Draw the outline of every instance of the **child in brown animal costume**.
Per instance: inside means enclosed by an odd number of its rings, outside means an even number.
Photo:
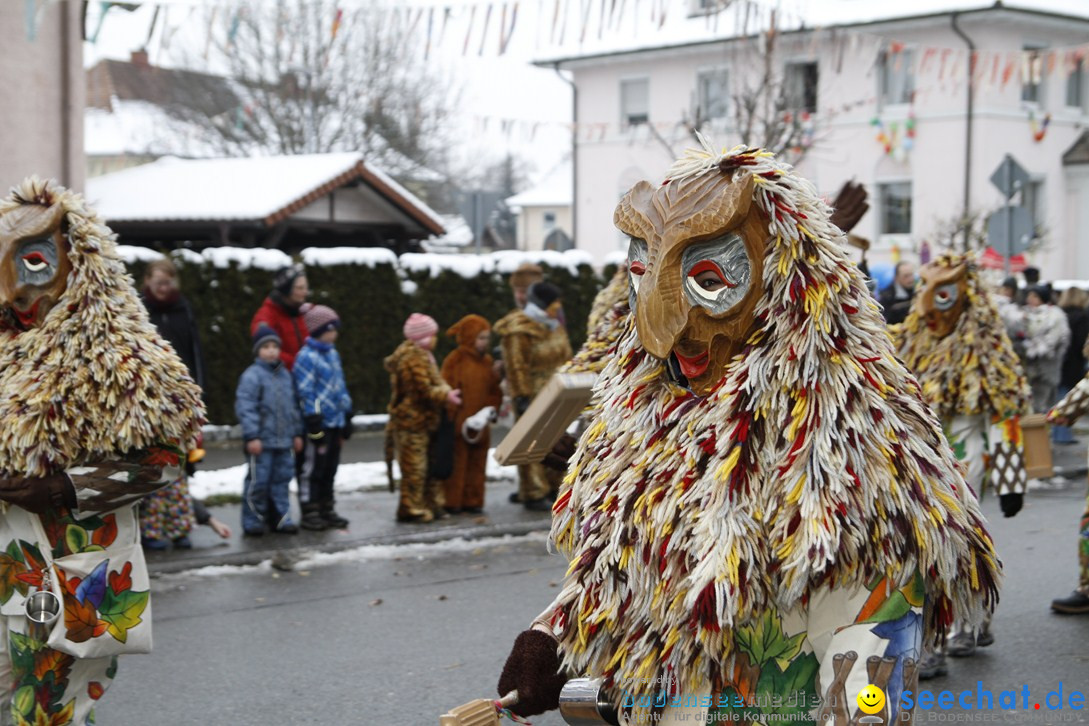
[[[442,377],[451,387],[461,391],[462,403],[453,416],[455,437],[453,473],[444,483],[445,505],[448,512],[455,513],[463,511],[473,514],[483,512],[485,488],[485,474],[490,438],[489,428],[485,426],[475,434],[464,430],[466,420],[488,406],[498,408],[502,402],[501,378],[494,360],[488,352],[492,329],[487,320],[477,314],[465,315],[446,332],[457,339],[458,347],[444,359],[441,370]],[[479,436],[471,443],[467,435]]]

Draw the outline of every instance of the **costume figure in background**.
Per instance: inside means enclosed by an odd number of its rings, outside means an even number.
[[[587,322],[587,339],[577,353],[559,370],[566,373],[590,372],[599,373],[604,368],[608,356],[619,340],[624,331],[630,315],[629,297],[628,268],[626,262],[619,266],[608,284],[595,296]]]
[[[255,362],[241,375],[236,392],[235,411],[241,425],[249,467],[244,488],[241,517],[244,536],[261,536],[268,528],[278,533],[297,534],[298,528],[290,519],[289,485],[295,474],[295,455],[303,450],[303,425],[294,378],[280,357],[280,338],[270,327],[261,322],[254,336],[253,347]]]
[[[1001,509],[1007,518],[1020,511],[1027,486],[1020,416],[1029,412],[1029,389],[995,303],[980,278],[974,259],[957,253],[943,253],[921,270],[922,286],[910,315],[896,332],[899,353],[906,366],[915,373],[928,402],[940,418],[947,438],[959,460],[965,463],[967,484],[981,495],[988,481],[999,497]],[[951,638],[947,651],[951,656],[973,655],[977,646],[989,646],[994,640],[987,618],[978,633],[964,627]],[[945,674],[946,668],[943,652],[928,653],[920,676],[927,678]]]
[[[476,514],[483,512],[485,493],[485,475],[490,439],[490,425],[502,403],[501,378],[499,367],[488,352],[491,338],[491,329],[487,320],[478,315],[471,314],[465,316],[448,330],[446,334],[456,338],[458,347],[444,359],[440,375],[453,389],[460,391],[462,403],[453,416],[454,432],[453,474],[443,483],[446,510],[450,513],[466,512]]]
[[[135,506],[140,498],[180,477],[183,453],[193,447],[203,421],[200,391],[176,353],[155,331],[117,254],[112,234],[78,196],[53,182],[30,178],[0,202],[0,512],[0,549],[6,576],[0,592],[0,648],[5,666],[0,668],[4,723],[86,724],[93,721],[93,708],[115,676],[118,654],[150,649],[149,582],[141,548]]]
[[[844,726],[858,718],[854,696],[870,682],[886,691],[883,723],[911,722],[899,696],[915,685],[915,664],[925,637],[936,637],[954,617],[976,622],[995,605],[1000,567],[976,503],[914,379],[896,358],[881,315],[815,188],[768,152],[740,147],[722,154],[705,144],[675,164],[665,185],[640,182],[621,200],[613,220],[630,237],[629,264],[634,327],[625,334],[594,387],[595,418],[582,436],[553,512],[552,539],[571,561],[560,595],[517,640],[499,683],[501,694],[517,688],[521,715],[554,707],[565,676],[602,677],[606,695],[636,723],[680,723],[808,717]],[[646,700],[665,693],[665,711],[655,715]]]
[[[302,471],[298,487],[303,528],[317,531],[329,528],[342,529],[350,522],[335,511],[334,481],[339,464],[342,443],[352,435],[352,402],[346,385],[340,357],[334,345],[342,323],[334,310],[324,305],[303,306],[303,320],[308,332],[305,344],[295,358],[293,373],[307,436]]]
[[[500,337],[507,384],[516,415],[520,417],[551,377],[573,355],[564,323],[560,289],[548,282],[538,282],[529,287],[525,309],[513,311],[496,323],[495,330]],[[525,508],[534,511],[550,511],[553,497],[559,485],[559,475],[539,464],[519,465],[519,498]]]
[[[1087,497],[1086,507],[1080,519],[1078,547],[1079,573],[1079,584],[1070,596],[1053,600],[1051,604],[1052,610],[1066,614],[1089,614],[1089,497]],[[1048,421],[1056,425],[1069,426],[1089,411],[1089,373],[1048,413]]]
[[[543,269],[538,265],[528,262],[524,262],[510,275],[509,282],[512,292],[515,307],[507,317],[523,309],[526,305],[529,287],[533,284],[544,280]],[[510,495],[509,499],[510,503],[521,503],[521,491],[526,488],[523,469],[518,469],[518,475],[519,485],[518,490]]]
[[[1051,304],[1051,290],[1047,287],[1038,285],[1028,289],[1025,296],[1024,319],[1025,330],[1024,345],[1024,369],[1031,391],[1032,410],[1039,413],[1047,412],[1058,399],[1058,387],[1061,380],[1062,363],[1069,345],[1071,334],[1065,313],[1059,308]]]
[[[255,334],[259,324],[263,322],[273,329],[281,340],[281,358],[289,370],[292,370],[296,356],[304,345],[308,334],[303,317],[302,307],[310,294],[304,267],[300,264],[294,264],[289,267],[281,269],[274,278],[274,287],[254,316],[251,322],[251,335]]]
[[[385,367],[390,372],[392,393],[389,408],[389,432],[392,436],[401,473],[401,493],[396,518],[400,522],[428,523],[444,513],[441,482],[430,476],[428,455],[431,436],[439,426],[442,408],[446,406],[456,407],[462,404],[461,394],[442,379],[432,352],[437,341],[438,323],[429,316],[414,312],[405,322],[403,330],[406,339],[385,361]]]
[[[198,329],[191,306],[179,290],[176,267],[168,258],[151,261],[145,271],[141,300],[147,309],[150,320],[162,337],[170,343],[187,368],[192,379],[203,389],[205,362]],[[140,506],[140,522],[142,543],[147,549],[164,550],[172,540],[175,548],[187,549],[192,546],[188,536],[193,527],[193,513],[189,494],[188,479],[196,465],[191,463],[186,469],[183,477],[144,499]]]
[[[1061,293],[1058,304],[1066,316],[1071,336],[1062,364],[1057,396],[1062,399],[1077,385],[1085,374],[1087,369],[1085,348],[1089,340],[1089,293],[1076,287],[1069,287]],[[1070,428],[1065,426],[1053,425],[1051,432],[1053,442],[1057,444],[1077,444]]]

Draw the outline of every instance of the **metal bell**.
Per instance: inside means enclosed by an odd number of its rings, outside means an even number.
[[[61,606],[59,598],[50,590],[38,590],[29,595],[25,602],[25,610],[27,618],[32,622],[41,625],[50,625],[58,618]]]

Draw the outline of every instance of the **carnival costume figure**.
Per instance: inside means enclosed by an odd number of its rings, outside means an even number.
[[[901,358],[918,379],[925,398],[938,415],[954,452],[966,468],[966,479],[973,492],[981,494],[988,483],[997,493],[1004,516],[1012,517],[1021,509],[1027,484],[1020,417],[1030,411],[1031,394],[1016,353],[1006,333],[1006,327],[994,301],[981,280],[973,257],[945,252],[920,270],[921,285],[911,312],[895,334]],[[958,656],[973,655],[976,646],[994,643],[988,618],[977,633],[960,626],[949,642],[948,654]],[[928,655],[922,676],[929,677],[943,674],[945,667],[941,654]]]
[[[5,650],[2,723],[84,724],[93,721],[92,708],[115,676],[118,654],[151,649],[149,586],[134,506],[140,498],[180,477],[184,453],[194,444],[204,417],[199,389],[174,351],[156,332],[115,249],[112,234],[78,196],[53,183],[30,178],[0,202],[0,501],[0,624],[0,647]]]
[[[1078,557],[1079,565],[1079,585],[1069,596],[1053,600],[1051,606],[1054,611],[1066,614],[1082,614],[1089,613],[1089,499],[1087,499],[1086,507],[1079,521]],[[1069,426],[1089,411],[1089,373],[1048,413],[1048,421],[1058,425]]]
[[[912,721],[913,709],[903,707],[901,693],[915,688],[915,671],[923,641],[939,636],[954,618],[978,623],[995,605],[1001,569],[982,517],[916,381],[897,359],[880,313],[815,188],[768,152],[741,147],[721,152],[705,144],[675,163],[665,184],[638,183],[620,202],[613,220],[629,236],[630,322],[594,388],[594,420],[582,436],[553,512],[552,541],[571,561],[560,595],[516,641],[499,682],[499,692],[519,691],[514,711],[526,715],[556,707],[559,689],[569,676],[602,678],[605,696],[621,709],[628,724],[783,718],[830,721],[845,726],[860,716],[854,696],[870,682],[887,694],[878,716],[885,723]]]

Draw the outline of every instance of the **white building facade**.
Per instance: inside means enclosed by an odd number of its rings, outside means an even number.
[[[1084,18],[998,6],[830,28],[778,33],[774,55],[761,52],[765,37],[733,38],[569,57],[547,63],[572,72],[577,89],[576,245],[600,258],[626,246],[627,240],[612,226],[612,212],[621,195],[638,180],[662,181],[673,158],[695,142],[685,121],[703,117],[705,134],[726,147],[739,143],[734,111],[744,90],[760,78],[765,57],[786,84],[795,113],[806,114],[805,137],[797,166],[829,200],[848,179],[863,183],[870,194],[870,211],[853,232],[872,241],[871,261],[915,260],[924,242],[933,250],[947,244],[967,205],[970,214],[987,215],[1006,201],[988,179],[1007,153],[1030,173],[1032,183],[1013,200],[1032,210],[1040,240],[1029,258],[1047,278],[1089,278],[1089,158],[1075,148],[1089,126],[1089,11]],[[969,86],[972,92],[970,159],[967,145]],[[976,58],[970,85],[969,57]]]

